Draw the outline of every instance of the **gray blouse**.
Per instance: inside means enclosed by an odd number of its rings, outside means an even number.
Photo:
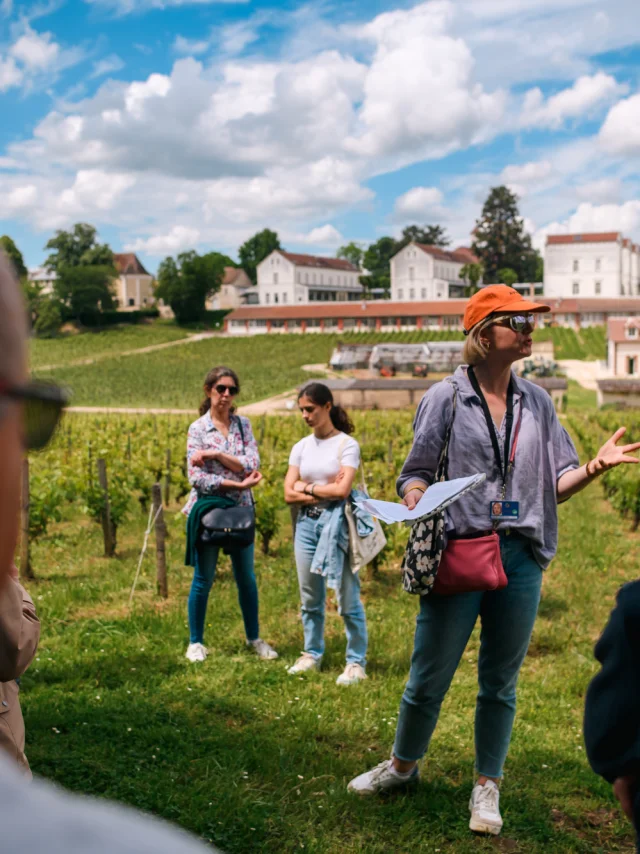
[[[514,412],[512,442],[522,407],[522,417],[513,470],[508,480],[506,499],[520,502],[519,519],[499,522],[497,528],[511,528],[530,539],[534,556],[543,569],[549,565],[557,550],[558,521],[557,516],[557,481],[564,473],[579,467],[578,455],[571,439],[558,420],[552,401],[546,391],[514,374]],[[462,536],[491,529],[490,504],[501,497],[502,479],[498,470],[487,425],[480,402],[468,379],[466,365],[455,370],[453,379],[458,389],[458,400],[449,449],[448,477],[452,479],[480,472],[486,472],[487,480],[447,509],[447,531]],[[420,402],[414,420],[414,442],[397,481],[398,494],[402,496],[407,483],[420,480],[426,486],[433,482],[447,427],[452,415],[453,388],[448,380],[431,386]],[[498,434],[501,456],[504,452],[505,424],[504,419]]]

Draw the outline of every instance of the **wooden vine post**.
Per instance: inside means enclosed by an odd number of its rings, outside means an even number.
[[[164,501],[165,507],[168,507],[170,502],[171,473],[171,450],[167,448],[166,453],[166,470],[164,488]]]
[[[99,483],[104,495],[104,500],[102,514],[102,523],[105,553],[105,557],[112,557],[115,553],[115,539],[111,516],[110,507],[106,463],[103,457],[97,460],[98,478]]]
[[[29,463],[28,458],[23,459],[22,474],[21,517],[21,539],[20,562],[20,576],[22,580],[35,580],[35,575],[31,563],[29,537],[30,507]]]
[[[158,595],[165,599],[168,598],[168,587],[167,576],[165,543],[166,535],[166,528],[162,506],[162,498],[161,485],[157,483],[152,486],[152,494],[153,506],[152,515],[155,520],[156,554],[156,569],[157,591]]]

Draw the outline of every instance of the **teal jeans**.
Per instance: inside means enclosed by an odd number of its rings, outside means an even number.
[[[421,598],[409,678],[402,698],[393,753],[401,761],[419,760],[426,752],[437,722],[442,702],[447,692],[478,617],[482,620],[478,673],[479,692],[477,696],[475,720],[476,769],[478,774],[496,778],[501,777],[510,741],[516,707],[516,685],[520,669],[527,651],[540,599],[542,570],[534,558],[528,540],[516,533],[506,534],[500,532],[502,560],[508,580],[508,586],[499,591],[462,593],[450,596],[427,596]]]

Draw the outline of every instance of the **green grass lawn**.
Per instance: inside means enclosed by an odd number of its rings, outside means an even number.
[[[145,563],[132,610],[126,606],[147,519],[137,512],[119,533],[119,556],[112,560],[101,558],[101,529],[73,510],[35,545],[33,557],[39,580],[31,589],[43,624],[39,656],[23,679],[23,700],[28,736],[28,753],[35,772],[76,790],[116,799],[160,815],[219,845],[226,853],[303,851],[324,854],[505,851],[532,854],[607,854],[633,851],[632,835],[607,786],[589,771],[581,732],[584,691],[596,668],[591,650],[622,582],[638,576],[639,540],[602,499],[598,485],[560,507],[560,551],[545,578],[540,616],[521,677],[518,715],[502,793],[504,836],[495,842],[469,835],[467,804],[473,777],[473,720],[478,642],[476,630],[445,702],[417,792],[364,801],[347,795],[347,780],[389,755],[401,693],[408,673],[417,601],[401,591],[397,554],[362,588],[370,630],[369,681],[348,690],[334,684],[344,662],[344,629],[332,603],[328,609],[326,670],[306,677],[289,677],[284,670],[301,651],[302,639],[287,510],[271,556],[257,558],[263,634],[282,654],[277,662],[258,662],[245,648],[235,588],[227,558],[223,559],[210,602],[206,640],[211,652],[204,665],[191,665],[183,658],[187,642],[186,603],[191,573],[183,564],[183,521],[174,505],[168,515],[169,601],[155,598],[152,551]],[[203,351],[203,371],[213,353]]]
[[[31,339],[29,347],[31,367],[35,370],[42,366],[55,365],[65,365],[76,360],[115,355],[121,352],[187,338],[188,332],[175,325],[160,323],[153,324],[125,325],[108,328],[100,331],[87,331],[54,339]]]
[[[606,331],[603,325],[589,328],[581,329],[578,333],[575,329],[558,327],[536,329],[534,336],[536,341],[545,341],[552,340],[554,344],[554,356],[555,360],[570,359],[587,360],[606,359]]]

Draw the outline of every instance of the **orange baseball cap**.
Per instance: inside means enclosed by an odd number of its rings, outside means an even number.
[[[463,323],[465,334],[469,333],[474,326],[495,312],[524,313],[541,313],[550,311],[550,306],[528,301],[516,290],[508,286],[499,284],[483,287],[470,298],[465,309]]]

